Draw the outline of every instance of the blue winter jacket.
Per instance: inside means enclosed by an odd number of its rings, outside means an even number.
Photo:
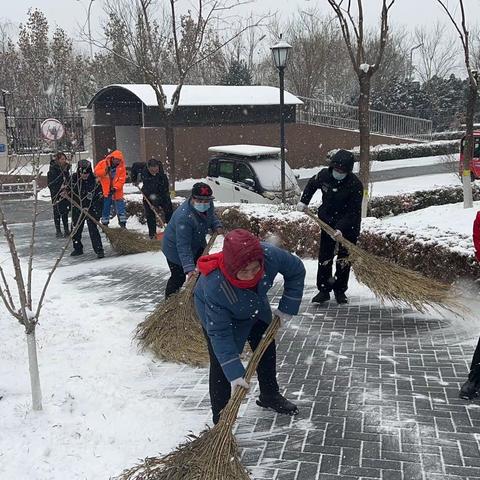
[[[195,270],[195,262],[194,258],[195,254],[206,246],[206,236],[209,229],[215,229],[222,226],[221,221],[215,216],[213,202],[211,202],[209,210],[204,214],[197,211],[191,204],[188,198],[181,206],[176,209],[167,225],[164,234],[162,246],[162,250],[166,258],[171,262],[182,266],[185,273]]]
[[[297,314],[301,303],[304,287],[305,269],[301,260],[292,254],[268,243],[262,242],[265,271],[263,278],[259,283],[256,290],[237,288],[227,281],[219,268],[215,270],[207,276],[201,275],[195,288],[195,305],[200,320],[210,339],[213,349],[226,377],[230,381],[243,376],[245,371],[240,359],[240,355],[253,325],[258,319],[269,324],[273,318],[267,295],[268,290],[272,287],[275,277],[279,272],[284,278],[284,290],[278,308],[282,312],[293,315]]]

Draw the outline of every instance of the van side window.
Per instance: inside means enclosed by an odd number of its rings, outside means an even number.
[[[219,163],[218,176],[221,177],[229,179],[233,181],[234,173],[234,162],[232,161],[220,161]]]
[[[217,169],[218,165],[218,161],[216,160],[211,160],[209,164],[208,172],[208,176],[212,177],[216,177],[218,176]]]
[[[480,158],[480,137],[476,137],[475,139],[474,150],[474,158]]]
[[[236,166],[236,181],[239,182],[244,183],[245,179],[250,179],[254,180],[255,177],[250,167],[247,165],[243,163],[238,162]]]

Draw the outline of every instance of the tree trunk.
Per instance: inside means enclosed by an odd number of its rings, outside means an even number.
[[[466,134],[464,148],[463,173],[462,177],[464,201],[464,208],[473,208],[473,201],[471,179],[471,163],[473,158],[474,148],[474,139],[473,135],[475,106],[478,92],[477,86],[470,80],[467,100],[466,123]]]
[[[171,116],[167,114],[165,130],[166,146],[166,161],[169,173],[170,190],[175,193],[175,181],[176,177],[175,160],[175,140],[173,122]]]
[[[27,338],[27,342],[30,378],[31,386],[32,404],[33,410],[39,411],[42,410],[42,399],[38,364],[36,343],[35,332],[35,328],[31,332],[26,334]]]
[[[358,106],[359,110],[359,124],[360,146],[360,166],[359,177],[363,185],[364,195],[363,193],[362,210],[362,219],[367,216],[369,197],[370,165],[370,121],[369,114],[370,82],[370,78],[367,74],[363,74],[359,78],[360,90],[360,94]]]

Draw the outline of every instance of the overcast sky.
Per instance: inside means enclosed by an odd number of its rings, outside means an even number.
[[[58,25],[62,27],[73,36],[77,36],[79,29],[78,25],[86,24],[86,9],[90,0],[4,0],[8,7],[4,6],[0,12],[0,18],[3,20],[7,19],[17,24],[25,21],[28,8],[38,8],[44,11],[51,25]],[[445,16],[435,0],[397,0],[392,9],[392,24],[404,25],[413,30],[416,25],[430,25],[437,20],[445,22]],[[326,13],[332,13],[327,0],[257,0],[248,5],[242,6],[240,11],[247,17],[253,9],[256,14],[263,11],[278,12],[283,18],[287,18],[298,9],[307,9],[315,7]],[[381,0],[367,0],[363,2],[366,6],[366,17],[369,24],[377,24],[380,12]],[[480,23],[480,0],[464,0],[472,25]],[[97,29],[103,15],[103,0],[93,0],[91,17],[93,30]],[[445,0],[452,6],[458,5],[458,0]],[[188,0],[178,0],[185,5]]]

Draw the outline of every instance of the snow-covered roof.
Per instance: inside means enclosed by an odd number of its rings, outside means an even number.
[[[230,86],[208,85],[184,85],[181,90],[180,97],[179,106],[210,106],[233,105],[279,105],[279,89],[275,87],[265,86]],[[149,84],[114,84],[105,87],[98,91],[89,103],[89,107],[101,95],[108,90],[117,88],[127,90],[133,94],[147,106],[158,106],[157,100],[154,89]],[[163,90],[167,98],[167,108],[171,108],[171,99],[177,85],[163,85]],[[285,105],[292,105],[303,104],[301,100],[289,92],[285,91]]]
[[[213,146],[208,148],[208,151],[214,153],[222,153],[236,155],[240,155],[250,157],[262,156],[267,155],[278,155],[280,152],[280,148],[276,147],[242,144],[234,145]]]

